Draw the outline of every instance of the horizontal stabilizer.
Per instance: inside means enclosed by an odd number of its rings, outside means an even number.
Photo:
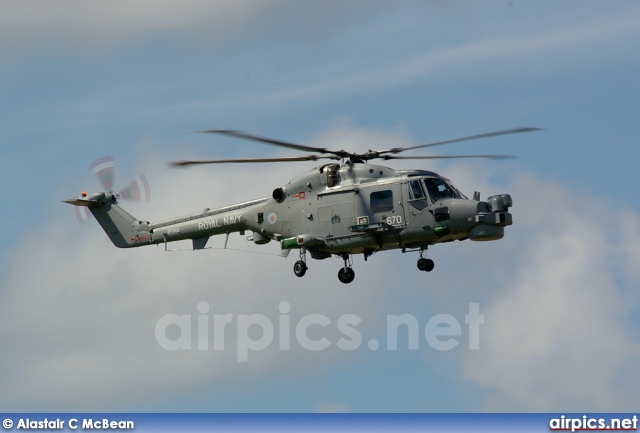
[[[99,201],[86,199],[82,199],[76,198],[78,199],[74,199],[64,200],[65,203],[71,204],[77,206],[91,206],[99,203],[97,202]]]

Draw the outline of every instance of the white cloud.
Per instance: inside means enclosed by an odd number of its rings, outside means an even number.
[[[640,353],[637,337],[638,325],[629,314],[638,306],[637,297],[625,291],[621,284],[632,276],[629,270],[620,272],[627,262],[640,260],[636,246],[640,241],[640,237],[632,231],[625,231],[621,237],[617,225],[609,222],[604,210],[616,208],[607,199],[569,190],[552,181],[540,179],[531,174],[517,174],[513,196],[522,198],[514,203],[514,214],[518,215],[512,234],[521,251],[511,263],[511,275],[504,286],[495,292],[485,311],[486,318],[481,350],[464,361],[464,377],[493,391],[485,406],[486,410],[541,411],[616,411],[633,410],[634,391],[640,383],[634,361]],[[625,211],[626,226],[640,224],[640,216]],[[615,249],[620,255],[611,255]]]
[[[614,246],[606,252],[613,255],[623,266],[622,271],[625,275],[629,276],[629,280],[636,284],[640,283],[640,268],[638,265],[638,258],[640,258],[640,242],[637,241],[640,239],[640,226],[637,220],[637,215],[630,209],[613,203],[609,216],[614,222],[612,225],[615,230],[614,236],[619,240],[620,249]]]

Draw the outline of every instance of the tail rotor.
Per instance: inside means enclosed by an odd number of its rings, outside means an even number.
[[[141,172],[124,188],[119,192],[118,196],[122,198],[127,200],[140,201],[150,201],[150,187],[147,179],[145,175]]]
[[[115,174],[115,162],[113,156],[106,156],[96,160],[89,164],[89,168],[93,174],[102,186],[104,192],[112,193],[116,199],[122,199],[132,201],[150,201],[150,186],[146,176],[141,172],[128,184],[117,193],[113,193],[114,182]],[[74,209],[76,219],[81,224],[92,216],[87,206],[76,206]],[[86,197],[86,192],[82,192],[82,197]]]
[[[74,206],[74,212],[77,220],[79,224],[82,224],[87,220],[92,217],[92,215],[88,207],[86,207]]]
[[[107,192],[113,192],[113,184],[115,173],[115,164],[113,156],[106,156],[101,158],[100,158],[90,164],[89,167],[93,175],[96,177],[103,187],[103,190]]]

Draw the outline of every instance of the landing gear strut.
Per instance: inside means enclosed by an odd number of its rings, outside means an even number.
[[[306,263],[306,248],[301,246],[300,251],[300,260],[296,261],[294,265],[294,274],[299,277],[303,277],[306,273],[307,269],[308,269]]]
[[[433,260],[422,257],[428,247],[422,247],[420,250],[420,257],[417,262],[417,266],[420,271],[423,271],[430,272],[434,269],[435,265]]]
[[[350,255],[345,252],[342,256],[344,262],[344,266],[339,270],[338,274],[338,278],[342,283],[347,284],[351,283],[355,277],[355,273],[352,268],[352,264]]]

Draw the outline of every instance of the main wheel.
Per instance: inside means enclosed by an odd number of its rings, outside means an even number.
[[[435,265],[432,259],[420,258],[417,263],[417,266],[419,270],[423,271],[430,272],[434,269]]]
[[[417,266],[420,271],[426,271],[427,267],[427,263],[428,263],[426,258],[419,258],[417,262]]]
[[[435,265],[434,261],[430,259],[426,259],[426,266],[425,270],[426,272],[430,272],[434,269]]]
[[[354,279],[355,277],[355,273],[352,268],[348,267],[345,272],[345,269],[341,267],[338,273],[338,278],[342,283],[347,284],[351,283]]]
[[[307,267],[305,262],[301,260],[299,260],[295,262],[294,267],[294,274],[299,277],[303,277],[307,271]]]

